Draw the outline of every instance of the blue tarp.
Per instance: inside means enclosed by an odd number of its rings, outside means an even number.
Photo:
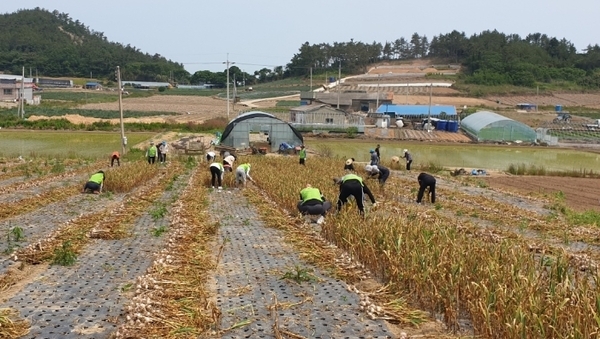
[[[281,145],[280,143],[279,149],[282,150],[287,150],[292,149],[295,147],[287,143],[282,143]]]
[[[399,116],[413,116],[428,115],[430,110],[432,116],[437,116],[444,112],[448,116],[456,116],[457,114],[455,106],[440,106],[416,105],[391,105],[383,104],[377,109],[376,113],[385,113],[387,112],[394,113]]]

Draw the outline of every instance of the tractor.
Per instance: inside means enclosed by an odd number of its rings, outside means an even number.
[[[571,115],[568,113],[565,112],[561,113],[557,113],[557,118],[556,116],[553,120],[553,123],[570,123],[571,121]]]

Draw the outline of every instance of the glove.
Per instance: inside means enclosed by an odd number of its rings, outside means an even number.
[[[372,207],[376,207],[377,206],[377,202],[376,202],[372,204]]]

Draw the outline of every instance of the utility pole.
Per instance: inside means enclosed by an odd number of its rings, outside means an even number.
[[[341,76],[341,58],[339,62],[338,74],[338,78],[337,85],[338,89],[337,102],[337,109],[341,108],[340,107],[340,94]]]
[[[227,58],[226,62],[223,63],[226,64],[227,82],[226,89],[227,87],[227,116],[229,120],[230,114],[230,107],[229,103],[230,99],[229,94],[229,73],[230,75],[229,69],[230,65],[232,65],[236,63],[234,62],[230,62],[228,58],[228,52],[227,54]]]
[[[378,74],[377,90],[377,94],[376,105],[375,112],[377,112],[379,105],[379,100],[380,94],[379,96],[380,90],[380,82],[381,74]]]
[[[313,87],[312,76],[312,67],[310,67],[310,90],[312,93],[313,88],[312,90]]]
[[[25,105],[24,98],[24,85],[25,77],[24,79],[25,71],[23,66],[22,71],[21,87],[20,94],[20,101],[19,99],[20,105],[20,116],[23,120],[24,118],[24,113],[25,115],[24,106]]]
[[[122,87],[121,81],[120,66],[117,66],[116,72],[118,85],[119,99],[120,124],[121,134],[121,155],[124,155],[125,153],[127,141],[124,130],[123,112],[122,103]]]
[[[428,132],[431,132],[431,113],[432,95],[432,84],[430,84],[430,93],[429,100],[428,117],[428,129],[427,127]]]

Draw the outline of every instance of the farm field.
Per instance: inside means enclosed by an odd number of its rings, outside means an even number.
[[[16,157],[21,156],[25,158],[45,156],[64,158],[96,158],[104,156],[108,158],[113,151],[121,149],[120,132],[111,133],[105,132],[77,132],[51,131],[19,130],[0,130],[0,141],[5,146],[0,153],[0,157]],[[127,133],[128,142],[131,146],[147,140],[153,136],[153,133],[135,132],[137,133]]]
[[[588,283],[597,277],[598,248],[598,214],[573,212],[557,193],[526,194],[492,182],[483,186],[479,178],[438,175],[438,202],[415,205],[416,173],[395,170],[383,190],[372,180],[365,180],[376,196],[377,206],[368,205],[365,219],[359,216],[353,202],[338,214],[329,214],[322,226],[308,224],[296,212],[297,194],[308,182],[319,188],[329,200],[335,201],[338,191],[330,179],[343,173],[340,159],[311,156],[305,167],[298,165],[295,157],[244,156],[237,161],[251,163],[255,183],[242,190],[233,189],[233,174],[226,172],[223,192],[210,189],[207,164],[188,157],[175,157],[164,167],[133,159],[108,170],[104,194],[80,194],[81,186],[95,170],[106,167],[104,160],[60,160],[34,159],[26,164],[8,161],[0,174],[1,208],[0,219],[0,312],[13,322],[0,328],[0,336],[10,338],[85,338],[276,337],[308,338],[316,335],[385,338],[393,337],[442,338],[465,336],[547,338],[576,333],[589,338],[597,326],[592,312],[597,286]],[[572,180],[571,184],[589,188],[593,182]],[[565,306],[564,299],[579,301]]]

